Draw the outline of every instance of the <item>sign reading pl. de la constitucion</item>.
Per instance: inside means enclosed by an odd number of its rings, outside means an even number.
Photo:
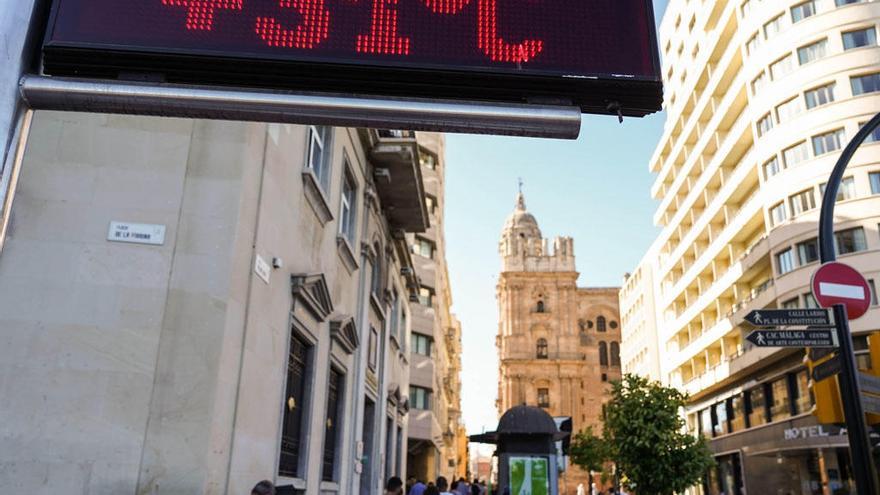
[[[751,324],[758,327],[795,326],[831,326],[831,321],[828,310],[824,309],[773,309],[771,310],[755,310],[750,312],[745,318]]]

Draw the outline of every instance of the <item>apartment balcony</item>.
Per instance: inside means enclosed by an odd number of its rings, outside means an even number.
[[[410,443],[414,440],[433,443],[437,449],[442,449],[444,445],[442,432],[439,421],[432,410],[411,409],[408,416],[408,436]]]
[[[430,389],[434,389],[434,380],[435,370],[434,359],[412,351],[410,362],[410,384]]]
[[[414,133],[410,131],[401,131],[366,129],[360,129],[361,139],[367,149],[371,162],[375,167],[374,171],[377,193],[386,211],[390,226],[394,229],[401,229],[406,232],[425,232],[431,224],[425,202],[425,192],[421,172],[418,144]]]

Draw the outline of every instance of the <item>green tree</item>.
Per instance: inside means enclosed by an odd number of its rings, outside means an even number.
[[[616,463],[617,470],[624,475],[639,495],[671,495],[699,482],[708,468],[715,464],[704,437],[695,437],[687,432],[679,410],[685,405],[686,395],[677,390],[635,375],[626,374],[621,381],[612,382],[611,398],[605,407],[603,438],[607,458]]]
[[[607,446],[603,438],[593,434],[593,426],[587,426],[585,429],[577,433],[570,443],[569,451],[569,455],[571,462],[589,473],[589,483],[592,484],[592,472],[602,472],[605,463],[609,461],[609,454]]]

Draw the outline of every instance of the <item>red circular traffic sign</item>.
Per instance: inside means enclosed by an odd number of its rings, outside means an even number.
[[[870,306],[871,300],[871,291],[865,278],[856,270],[848,265],[837,262],[824,263],[813,275],[811,284],[813,295],[820,307],[828,308],[836,304],[842,304],[846,306],[848,319],[855,319],[864,315]]]

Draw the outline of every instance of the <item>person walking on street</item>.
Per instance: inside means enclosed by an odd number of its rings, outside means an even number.
[[[402,480],[398,477],[395,476],[388,479],[386,483],[385,491],[385,495],[403,495],[403,484]]]
[[[436,481],[436,485],[441,495],[457,495],[448,491],[449,484],[446,478],[442,476],[439,476]]]
[[[410,490],[408,495],[424,495],[427,488],[425,484],[420,481],[416,481]]]

